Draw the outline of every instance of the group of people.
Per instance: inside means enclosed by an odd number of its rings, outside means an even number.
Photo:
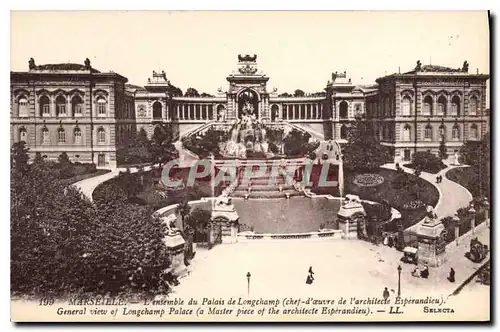
[[[442,183],[443,177],[442,175],[438,175],[436,178],[436,183]]]
[[[392,247],[396,246],[397,242],[398,241],[397,236],[391,235],[387,235],[384,237],[383,244],[392,248]]]
[[[422,278],[426,279],[429,278],[429,270],[427,265],[424,265],[424,268],[421,270],[419,270],[418,265],[411,273],[413,277]],[[455,282],[455,270],[452,268],[450,268],[449,276],[447,278],[449,282]]]

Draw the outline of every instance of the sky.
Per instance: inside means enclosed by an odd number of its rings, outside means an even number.
[[[453,12],[373,12],[368,11],[280,12],[213,12],[121,11],[27,12],[11,12],[11,71],[28,71],[28,58],[33,57],[37,64],[72,62],[82,64],[87,57],[91,60],[92,66],[101,71],[114,71],[128,78],[131,84],[144,85],[154,70],[164,70],[169,80],[184,91],[191,86],[201,92],[215,94],[219,87],[228,88],[226,78],[237,66],[237,54],[258,54],[258,67],[270,78],[268,88],[278,87],[278,92],[292,92],[296,89],[312,92],[322,91],[334,71],[346,72],[355,84],[371,84],[379,77],[392,73],[413,70],[418,59],[424,64],[442,65],[456,68],[461,67],[465,59],[469,62],[469,72],[489,73],[489,30],[487,13],[483,11]]]

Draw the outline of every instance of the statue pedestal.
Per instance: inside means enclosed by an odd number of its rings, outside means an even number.
[[[164,239],[170,257],[171,263],[170,272],[176,276],[180,278],[187,274],[187,268],[184,263],[184,259],[185,241],[179,231],[169,231]]]
[[[445,228],[441,221],[440,221],[435,218],[426,217],[423,223],[417,227],[416,231],[418,240],[418,263],[427,265],[433,267],[441,266],[445,261],[445,254],[446,242],[444,238],[444,232]]]
[[[237,227],[239,216],[233,204],[230,203],[230,198],[225,199],[218,199],[213,209],[211,218],[214,223],[220,223],[221,239],[221,243],[236,243],[237,239]],[[217,242],[217,239],[211,239],[211,241]]]
[[[351,197],[347,197],[345,203],[341,207],[337,215],[339,228],[343,233],[345,239],[354,239],[358,238],[358,223],[362,223],[362,227],[366,226],[365,225],[366,213],[363,207],[359,201],[359,197],[353,196]]]

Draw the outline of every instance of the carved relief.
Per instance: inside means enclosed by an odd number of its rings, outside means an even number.
[[[140,105],[138,106],[137,115],[139,117],[146,117],[146,109],[145,105]]]

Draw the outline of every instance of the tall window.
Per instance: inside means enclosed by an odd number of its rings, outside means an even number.
[[[98,143],[100,143],[101,144],[106,142],[106,135],[105,131],[102,127],[98,129]]]
[[[470,138],[473,139],[477,139],[478,137],[478,128],[476,124],[472,124],[470,132]]]
[[[439,129],[440,137],[441,138],[447,139],[446,138],[446,129],[444,125],[440,125]]]
[[[74,96],[72,99],[72,110],[73,116],[81,116],[83,112],[83,102],[80,96]]]
[[[81,144],[82,136],[81,130],[79,128],[75,128],[74,133],[74,144]]]
[[[62,128],[61,127],[58,131],[58,143],[65,143],[66,141],[66,139],[65,130]]]
[[[48,144],[50,143],[49,130],[47,128],[43,128],[42,131],[42,144]]]
[[[56,115],[59,116],[65,116],[66,114],[66,100],[64,96],[58,96],[56,99]]]
[[[470,99],[469,104],[469,115],[476,115],[477,113],[478,104],[478,100],[476,96],[472,96]]]
[[[21,128],[19,131],[19,141],[22,141],[27,142],[27,132],[25,128]]]
[[[106,108],[107,104],[105,98],[101,97],[100,96],[97,100],[97,114],[102,116],[106,115]]]
[[[447,101],[445,96],[440,96],[438,99],[437,110],[437,114],[439,115],[446,116],[446,107]]]
[[[22,117],[27,117],[28,115],[28,102],[27,98],[23,96],[24,97],[19,98],[18,102],[19,116]]]
[[[432,129],[431,125],[428,124],[425,128],[424,133],[424,138],[427,140],[432,140]]]
[[[426,96],[423,101],[423,106],[422,113],[423,115],[432,116],[432,114],[433,100],[431,96]]]
[[[49,97],[45,96],[41,96],[43,97],[40,97],[39,102],[40,115],[43,116],[50,116],[50,101]]]
[[[452,116],[460,116],[460,99],[458,96],[454,96],[451,101],[451,112],[450,112]]]
[[[402,110],[401,115],[404,116],[410,116],[411,114],[411,100],[409,96],[404,96],[402,100]]]
[[[452,139],[456,140],[460,139],[460,132],[459,128],[457,124],[455,124],[452,129]]]
[[[348,116],[348,103],[346,101],[342,101],[339,106],[339,117],[342,118],[347,118]]]
[[[158,101],[156,101],[153,105],[153,118],[156,119],[161,119],[162,117],[162,104]]]
[[[342,125],[340,129],[340,138],[343,139],[347,139],[347,127],[344,125]]]
[[[405,127],[403,129],[403,133],[402,137],[403,141],[410,141],[411,134],[411,130],[409,125],[405,125]]]

